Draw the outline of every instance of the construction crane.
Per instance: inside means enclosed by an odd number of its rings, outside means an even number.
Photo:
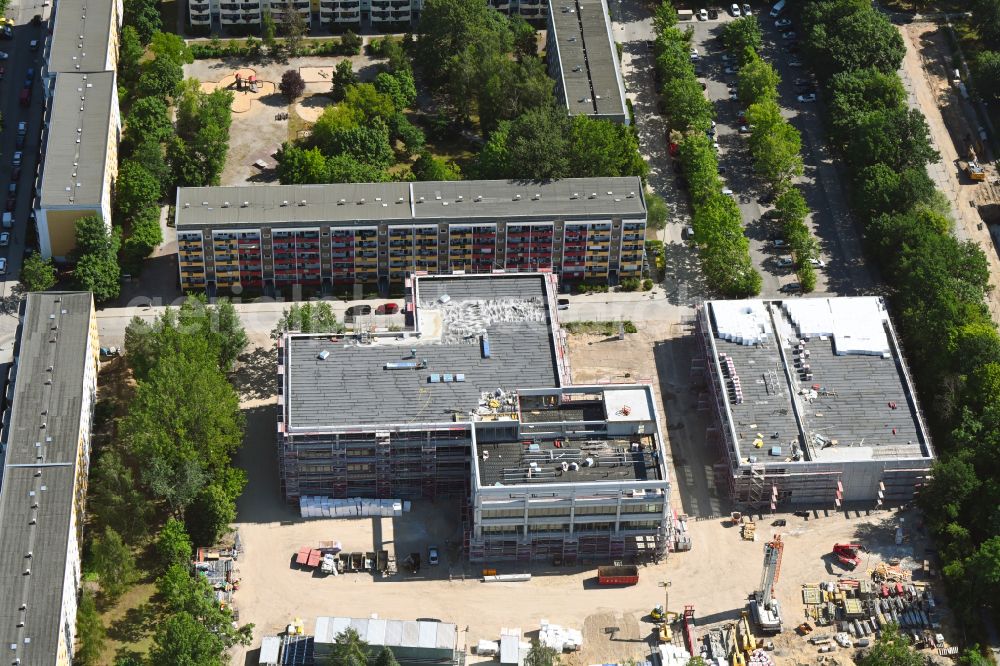
[[[779,601],[774,598],[774,586],[778,581],[783,550],[783,545],[780,535],[775,534],[773,539],[765,544],[763,571],[759,587],[750,597],[749,605],[752,617],[763,634],[776,634],[782,631]]]

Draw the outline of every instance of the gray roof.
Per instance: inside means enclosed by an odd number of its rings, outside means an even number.
[[[76,538],[70,523],[78,461],[78,446],[86,364],[94,360],[86,355],[92,299],[90,293],[29,293],[20,335],[15,382],[4,440],[6,454],[0,493],[0,625],[0,642],[10,659],[20,658],[22,664],[55,664],[61,626],[61,616],[69,541]],[[24,602],[28,605],[24,613],[18,609]],[[12,644],[19,645],[16,652],[8,650]],[[30,566],[30,576],[23,573]],[[49,342],[56,335],[57,343]]]
[[[116,38],[111,32],[113,14],[117,0],[59,0],[54,6],[55,20],[47,65],[48,72],[61,72],[84,73],[107,71],[108,52]]]
[[[40,208],[59,207],[100,206],[104,192],[106,160],[109,138],[109,128],[113,105],[117,102],[114,72],[101,72],[88,74],[61,73],[57,75],[43,154],[40,200]]]
[[[382,221],[407,223],[444,220],[460,222],[464,220],[492,222],[498,219],[521,218],[550,220],[554,217],[583,219],[616,216],[646,219],[641,179],[635,177],[566,179],[553,181],[466,181],[399,183],[301,185],[263,185],[178,188],[175,220],[178,227],[193,225],[309,223],[332,222],[374,224]]]
[[[554,34],[549,40],[557,45],[555,55],[559,61],[566,104],[571,115],[583,114],[606,116],[614,115],[627,116],[620,66],[616,46],[613,39],[607,4],[602,0],[553,0],[549,5],[549,25]]]
[[[554,439],[531,438],[532,446],[538,449],[528,450],[522,442],[477,443],[479,475],[481,486],[528,484],[597,482],[606,481],[637,481],[656,480],[659,476],[659,464],[654,455],[658,445],[651,436],[644,439],[644,448],[634,452],[630,450],[633,438],[600,437],[598,442],[594,437],[572,438],[560,437],[558,448]],[[564,471],[560,468],[562,462],[569,464],[576,463],[577,468]],[[585,461],[589,458],[597,463],[593,466],[586,466]],[[531,463],[538,465],[528,475]]]
[[[730,357],[742,388],[743,402],[737,402],[729,381],[723,381],[729,392],[726,398],[742,462],[753,456],[757,463],[780,463],[785,466],[794,442],[808,460],[823,462],[929,458],[932,454],[910,382],[903,367],[889,318],[871,321],[877,331],[883,326],[891,351],[884,356],[855,353],[836,353],[834,335],[807,338],[804,347],[810,356],[798,361],[793,346],[799,342],[798,332],[779,301],[763,302],[770,315],[764,326],[766,341],[748,345],[720,338],[714,302],[709,302],[716,352]],[[806,362],[813,376],[807,379],[801,366]],[[779,447],[778,455],[771,455],[771,447]],[[720,372],[717,358],[712,371]]]
[[[293,335],[288,338],[285,353],[285,421],[288,432],[361,425],[453,422],[458,414],[464,422],[479,403],[482,392],[521,387],[543,388],[559,386],[554,346],[550,331],[544,277],[508,275],[473,279],[466,277],[419,279],[420,308],[477,309],[481,302],[507,300],[532,301],[531,307],[540,309],[540,321],[489,322],[486,326],[491,357],[483,358],[479,334],[467,338],[445,330],[442,339],[395,339],[361,345],[348,335],[331,342],[330,336]],[[417,361],[427,360],[426,369],[385,369],[386,363],[411,361],[410,348],[416,348]],[[432,374],[464,375],[464,382],[430,382]],[[433,304],[445,292],[452,298],[446,306]],[[322,361],[318,355],[325,350],[329,355]]]

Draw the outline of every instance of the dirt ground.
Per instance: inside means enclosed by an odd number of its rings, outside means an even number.
[[[252,62],[232,58],[199,60],[185,66],[185,75],[202,81],[203,89],[213,89],[220,84],[224,85],[234,82],[234,72],[254,73],[265,86],[259,94],[235,92],[229,150],[221,179],[222,186],[276,182],[273,153],[286,141],[296,138],[289,133],[300,131],[316,120],[331,100],[326,94],[330,91],[329,75],[340,61],[349,59],[360,80],[374,79],[379,60],[362,54],[358,56],[311,56],[279,61]],[[276,89],[283,73],[290,69],[298,70],[306,82],[305,96],[292,105]],[[258,160],[263,160],[270,167],[262,170],[253,165]],[[293,113],[295,122],[277,116]]]
[[[992,286],[1000,285],[1000,259],[988,229],[978,213],[975,204],[979,191],[987,185],[965,180],[960,174],[957,161],[966,157],[966,135],[976,136],[976,128],[966,120],[967,109],[948,80],[948,72],[952,69],[950,56],[941,27],[936,22],[918,21],[898,27],[907,46],[903,64],[904,83],[927,120],[934,146],[941,154],[940,162],[928,166],[928,172],[949,200],[956,223],[956,235],[961,239],[969,239],[979,244],[988,259]],[[1000,320],[1000,292],[995,289],[986,297],[994,320]],[[992,156],[988,154],[980,155],[981,162],[988,160]]]

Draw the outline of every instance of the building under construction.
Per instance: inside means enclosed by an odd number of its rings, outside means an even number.
[[[400,498],[457,497],[466,508],[465,549],[472,559],[510,560],[560,556],[568,561],[630,555],[662,556],[667,546],[668,483],[653,393],[646,385],[571,386],[563,335],[557,324],[553,274],[519,274],[411,277],[406,312],[411,325],[406,331],[379,332],[362,320],[351,335],[287,334],[279,343],[279,407],[278,440],[283,491],[290,502],[305,496]]]
[[[846,502],[875,505],[908,501],[928,477],[935,454],[883,299],[873,297],[705,302],[696,321],[705,355],[695,360],[693,372],[705,374],[709,388],[704,407],[714,412],[718,420],[707,438],[719,448],[721,461],[716,468],[716,481],[736,500],[760,508],[797,504],[840,506]]]

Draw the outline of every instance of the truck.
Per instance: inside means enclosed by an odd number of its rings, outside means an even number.
[[[985,181],[985,171],[981,165],[976,161],[970,161],[960,160],[958,164],[962,172],[971,180],[977,182]]]
[[[611,566],[604,566],[598,567],[598,585],[634,585],[638,583],[639,577],[638,567],[635,565],[623,565],[618,564]]]
[[[694,21],[694,14],[693,10],[685,9],[678,9],[676,11],[679,21]]]

